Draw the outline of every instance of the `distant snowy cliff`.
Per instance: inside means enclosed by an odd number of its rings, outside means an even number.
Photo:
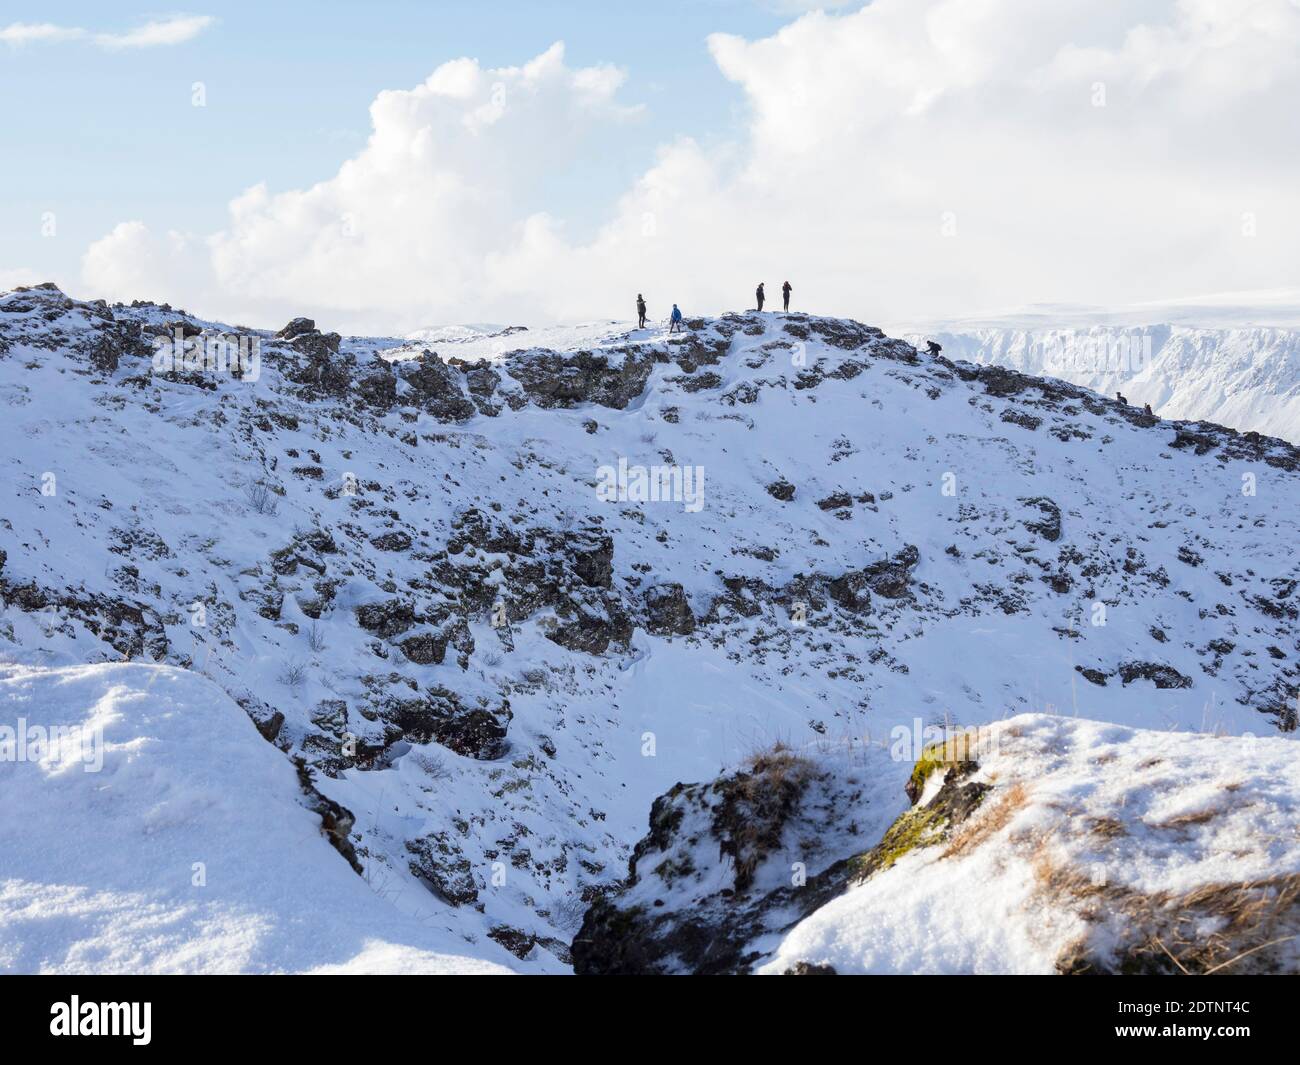
[[[1300,441],[1300,329],[1252,327],[1208,328],[1163,324],[1137,327],[1099,326],[1075,329],[988,327],[910,335],[909,340],[936,339],[948,357],[1004,366],[1030,374],[1057,377],[1113,397],[1118,391],[1135,405],[1149,404],[1162,417],[1213,421],[1243,431],[1253,431]]]

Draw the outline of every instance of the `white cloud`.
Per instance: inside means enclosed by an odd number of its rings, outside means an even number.
[[[96,35],[96,42],[102,47],[110,49],[142,48],[173,45],[188,42],[215,23],[215,19],[209,16],[193,16],[177,15],[169,18],[151,21],[124,33],[102,33]]]
[[[82,258],[82,278],[96,296],[127,301],[138,297],[192,307],[192,300],[211,289],[210,250],[207,241],[172,230],[161,237],[155,236],[139,219],[119,224],[101,239],[91,244]]]
[[[84,36],[85,31],[77,28],[70,28],[48,23],[27,23],[15,22],[0,30],[0,41],[12,45],[19,45],[36,42],[49,42],[74,38]]]
[[[1300,237],[1293,187],[1299,149],[1288,136],[1300,70],[1290,59],[1300,41],[1300,10],[1288,0],[1138,0],[1121,11],[1087,0],[879,0],[852,14],[808,13],[762,41],[715,35],[708,43],[722,75],[740,87],[749,105],[748,130],[742,142],[706,149],[690,139],[662,146],[653,165],[617,202],[592,208],[607,220],[591,240],[574,241],[548,203],[555,181],[582,183],[585,166],[600,158],[602,131],[633,113],[618,101],[624,75],[610,66],[573,70],[558,45],[522,67],[490,70],[467,58],[444,64],[416,89],[381,93],[372,106],[371,139],[335,176],[310,188],[277,193],[259,185],[233,200],[226,229],[185,247],[205,271],[186,302],[272,324],[295,313],[313,313],[337,327],[402,329],[435,322],[629,316],[630,297],[643,290],[657,312],[675,301],[692,313],[744,306],[758,280],[794,283],[797,305],[876,321],[945,317],[1001,306],[1050,301],[1125,304],[1192,293],[1296,284],[1293,249]],[[162,243],[134,230],[99,241],[85,277],[95,287],[176,283]]]
[[[202,297],[245,314],[281,314],[289,307],[323,308],[377,321],[422,324],[431,316],[461,315],[483,305],[493,290],[486,256],[515,243],[522,206],[539,203],[539,184],[549,175],[567,171],[580,181],[585,139],[594,131],[635,114],[615,100],[624,75],[610,66],[574,70],[565,64],[563,47],[558,44],[523,66],[488,70],[469,58],[445,63],[416,89],[382,92],[371,106],[372,131],[365,148],[331,179],[307,189],[274,194],[262,184],[248,189],[230,203],[228,228],[210,238],[209,285]],[[105,236],[83,264],[86,284],[122,296],[153,274],[159,285],[174,285],[170,253],[134,225]],[[204,244],[189,243],[187,254],[202,255]]]
[[[41,280],[34,271],[28,268],[13,268],[11,269],[0,269],[0,292],[5,292],[17,287],[36,284]]]
[[[176,45],[192,40],[216,22],[211,16],[178,15],[148,22],[134,29],[119,33],[92,33],[81,27],[68,27],[47,23],[13,23],[0,30],[0,42],[16,45],[35,43],[50,43],[68,40],[92,39],[101,49],[116,50]]]

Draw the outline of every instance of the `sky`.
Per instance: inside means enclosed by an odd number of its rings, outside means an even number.
[[[451,323],[527,324],[629,317],[641,291],[657,318],[676,301],[690,314],[745,308],[761,279],[773,294],[790,279],[798,308],[883,323],[936,321],[1038,304],[1115,307],[1223,293],[1300,288],[1297,115],[1300,84],[1300,2],[1289,0],[898,0],[817,5],[790,0],[672,0],[642,5],[603,2],[217,3],[176,12],[101,3],[9,3],[0,10],[0,86],[4,111],[0,181],[0,288],[50,279],[80,298],[165,300],[208,318],[272,328],[301,313],[342,332],[394,333]]]

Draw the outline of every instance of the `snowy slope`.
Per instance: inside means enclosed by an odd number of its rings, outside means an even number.
[[[1300,440],[1300,329],[1251,326],[1208,328],[1186,325],[1156,324],[1145,326],[1096,325],[1075,328],[984,326],[938,330],[924,338],[937,340],[950,357],[1006,366],[1025,373],[1057,377],[1113,397],[1117,391],[1139,407],[1149,403],[1156,413],[1169,418],[1199,419],[1295,441]],[[1125,353],[1139,355],[1124,362]],[[920,333],[909,337],[920,342]]]
[[[0,756],[0,898],[0,972],[501,972],[512,958],[493,943],[469,944],[433,913],[421,921],[400,913],[355,875],[321,836],[319,817],[306,808],[293,766],[260,737],[245,713],[211,682],[191,672],[163,666],[108,663],[64,668],[0,666],[0,699],[10,724],[25,722],[25,738],[58,727],[78,732],[42,750],[23,760]]]
[[[1293,745],[1281,741],[1142,731],[1040,715],[1027,715],[994,725],[976,739],[978,764],[948,788],[987,788],[976,811],[958,826],[939,826],[932,836],[794,926],[759,972],[781,973],[801,963],[852,973],[1208,972],[1294,972],[1300,969],[1300,772]],[[933,787],[912,815],[941,800]]]
[[[11,497],[0,515],[0,656],[32,665],[151,660],[200,672],[236,701],[286,758],[304,759],[321,794],[352,813],[351,841],[370,888],[398,912],[470,938],[472,954],[526,971],[565,972],[571,939],[595,895],[620,878],[652,801],[679,781],[707,781],[778,739],[799,746],[937,724],[977,725],[1028,712],[1060,713],[1157,729],[1288,734],[1295,724],[1297,449],[1205,425],[1162,422],[1078,388],[930,357],[857,323],[797,315],[734,315],[692,322],[682,337],[599,322],[543,335],[460,331],[432,355],[416,340],[335,337],[300,323],[278,338],[262,332],[260,373],[154,372],[151,343],[174,331],[235,332],[153,304],[108,307],[37,288],[0,297],[0,468]],[[700,467],[703,502],[601,498],[603,466]],[[914,749],[892,758],[881,779],[915,759]]]
[[[575,966],[583,974],[644,973],[878,974],[1292,972],[1300,970],[1300,776],[1294,745],[1284,740],[1140,730],[1058,716],[1027,714],[973,730],[953,731],[926,748],[915,766],[897,762],[885,745],[827,744],[768,752],[716,781],[674,788],[655,802],[647,834],[634,850],[628,885],[594,904],[574,945]]]

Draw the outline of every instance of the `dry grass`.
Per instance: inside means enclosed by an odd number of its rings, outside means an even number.
[[[760,780],[770,786],[777,786],[791,774],[805,777],[812,771],[812,765],[807,758],[795,751],[782,741],[778,741],[769,748],[752,753],[746,757],[743,763],[753,782],[757,784]]]
[[[1106,841],[1127,835],[1127,830],[1120,820],[1110,817],[1095,817],[1087,819],[1091,833]]]
[[[780,846],[784,827],[796,808],[800,797],[815,771],[812,762],[779,741],[769,748],[750,755],[745,761],[745,770],[726,782],[723,799],[715,811],[714,829],[720,840],[720,851],[732,858],[735,869],[735,884],[738,891],[746,890],[762,860]]]
[[[1193,976],[1228,971],[1274,972],[1284,965],[1283,957],[1270,949],[1300,938],[1300,873],[1246,882],[1209,884],[1184,893],[1161,892],[1145,893],[1120,885],[1097,883],[1082,869],[1059,866],[1048,857],[1042,845],[1033,865],[1039,892],[1058,905],[1064,902],[1085,903],[1084,918],[1109,924],[1120,933],[1120,945],[1113,958],[1094,955],[1087,935],[1068,946],[1057,959],[1057,970],[1068,973],[1109,972],[1134,973],[1179,972]]]
[[[1221,811],[1214,809],[1209,809],[1192,813],[1182,814],[1156,824],[1150,824],[1149,827],[1161,830],[1180,830],[1195,825],[1205,824],[1217,817]]]
[[[1018,782],[1005,790],[993,805],[979,816],[967,821],[954,835],[941,857],[961,856],[983,843],[1006,826],[1017,812],[1025,807],[1028,801],[1028,791],[1022,783]]]

